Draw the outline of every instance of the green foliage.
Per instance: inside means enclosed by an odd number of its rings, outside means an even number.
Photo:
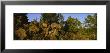
[[[72,16],[68,17],[68,19],[66,21],[66,26],[65,24],[66,28],[65,26],[66,31],[68,31],[72,32],[77,33],[81,24],[81,22],[77,20],[77,17],[76,19],[71,17]]]
[[[42,14],[41,19],[41,21],[46,21],[51,24],[51,23],[56,22],[56,23],[63,22],[63,16],[61,14],[53,13],[42,13],[41,16]]]
[[[85,31],[90,31],[87,33],[95,33],[96,35],[97,31],[97,14],[92,15],[94,16],[88,15],[87,18],[85,20],[86,27],[89,28]]]
[[[14,13],[14,25],[17,29],[17,27],[22,27],[24,25],[22,24],[27,24],[28,22],[28,18],[27,20],[28,16],[27,18],[26,13]]]
[[[82,23],[76,18],[69,16],[67,20],[65,21],[64,22],[64,18],[62,14],[60,13],[43,13],[41,14],[41,18],[39,22],[36,22],[38,21],[34,19],[33,21],[29,22],[28,23],[28,19],[26,18],[28,18],[25,13],[15,13],[14,16],[14,37],[15,35],[14,39],[19,40],[96,40],[97,38],[96,34],[97,32],[97,14],[95,14],[92,16],[93,15],[88,15],[84,22],[85,23]],[[85,25],[82,25],[83,24]]]
[[[75,19],[70,16],[70,18],[69,16],[66,22],[69,23],[74,23],[75,21]]]
[[[85,20],[85,23],[87,23],[87,27],[96,28],[97,26],[97,17],[95,13],[93,16],[89,15],[87,17]]]

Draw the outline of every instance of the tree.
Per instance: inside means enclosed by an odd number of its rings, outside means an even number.
[[[25,32],[26,33],[25,29],[23,29],[25,24],[28,24],[28,19],[27,19],[28,17],[26,16],[27,14],[26,13],[14,13],[14,33],[15,35],[14,35],[15,39],[18,39],[18,37],[17,36],[19,36],[20,38],[23,39],[23,37],[22,36],[26,36]],[[17,35],[19,33],[20,35]],[[23,32],[25,35],[23,35]],[[22,28],[22,29],[21,28]],[[17,31],[17,32],[16,32]],[[22,32],[22,33],[21,32]],[[20,33],[21,33],[21,34]],[[20,36],[21,36],[21,37]],[[22,37],[22,38],[21,37]]]
[[[87,27],[89,31],[96,34],[97,30],[97,14],[92,15],[94,16],[88,15],[87,18],[85,20],[86,27]]]
[[[60,13],[58,13],[58,20],[61,25],[65,24],[64,23],[64,18],[62,14]]]
[[[26,32],[23,28],[18,28],[20,29],[16,30],[16,36],[20,38],[19,39],[23,40],[27,35]]]
[[[23,24],[27,24],[28,22],[28,18],[27,20],[28,16],[27,18],[26,13],[14,13],[14,24],[15,28],[22,27],[23,27]]]
[[[76,19],[71,17],[70,15],[66,21],[65,28],[66,31],[74,32],[74,33],[78,32],[79,27],[81,24],[81,23],[76,17]]]
[[[75,22],[76,24],[75,25],[79,28],[81,25],[81,23],[76,17]]]
[[[76,18],[70,16],[66,18],[69,18],[65,21],[64,22],[64,18],[62,13],[42,13],[41,16],[40,21],[37,21],[37,19],[33,19],[33,21],[28,22],[28,16],[27,18],[26,13],[14,13],[14,31],[15,29],[14,34],[14,39],[16,40],[20,39],[21,40],[30,40],[28,39],[33,40],[96,40],[97,26],[97,14],[95,14],[92,16],[93,15],[88,15],[85,19],[84,24],[80,22],[80,20]]]
[[[92,16],[90,15],[89,14],[85,20],[85,22],[87,26],[88,27],[92,28],[96,28],[97,24],[97,15],[95,14]]]
[[[60,23],[58,22],[62,23],[63,21],[63,16],[59,13],[42,13],[41,16],[41,21],[44,21],[42,22],[46,21],[50,24],[55,22],[56,23]]]

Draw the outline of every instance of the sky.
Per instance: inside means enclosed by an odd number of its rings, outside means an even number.
[[[65,22],[68,18],[70,16],[74,18],[76,18],[83,23],[83,22],[87,16],[88,15],[94,15],[94,13],[62,13],[62,14],[64,18],[64,20]],[[29,20],[28,21],[30,22],[34,20],[32,19],[37,19],[37,21],[40,21],[41,13],[28,13],[27,16]]]

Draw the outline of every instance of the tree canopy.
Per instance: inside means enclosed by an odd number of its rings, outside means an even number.
[[[29,22],[28,21],[27,13],[14,13],[14,39],[17,40],[96,40],[97,38],[97,14],[89,15],[88,14],[84,21],[84,23],[83,23],[76,17],[77,18],[70,16],[66,18],[68,19],[64,21],[64,15],[63,17],[62,13],[41,13],[40,21],[38,22],[35,18],[33,21]]]

